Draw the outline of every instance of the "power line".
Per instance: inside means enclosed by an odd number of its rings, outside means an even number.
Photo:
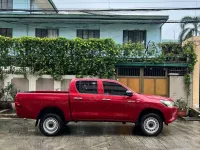
[[[183,8],[153,8],[148,7],[144,8],[135,8],[121,9],[123,8],[116,9],[118,8],[112,9],[58,9],[58,11],[65,11],[69,12],[78,11],[94,11],[92,12],[99,11],[106,11],[104,12],[109,11],[162,11],[177,10],[200,10],[200,7]],[[45,9],[41,10],[37,9],[39,10],[23,9],[0,9],[0,12],[14,11],[16,12],[20,11],[29,12],[51,12],[56,10],[53,9]]]
[[[146,1],[141,1],[143,2],[139,1],[136,1],[132,2],[128,1],[114,2],[108,2],[110,1],[106,2],[99,2],[101,1],[97,2],[84,1],[76,2],[58,2],[54,3],[57,5],[58,4],[78,4],[89,3],[93,4],[94,3],[103,3],[101,4],[105,3],[107,4],[109,3],[113,4],[122,3],[133,3],[131,4],[138,3],[179,3],[177,2],[186,3],[191,3],[191,2],[193,3],[200,2],[200,1],[191,0],[193,1],[185,0],[185,1],[183,0],[181,1],[150,1],[152,2]],[[28,3],[17,2],[14,4],[26,4]],[[38,2],[36,3],[39,4],[47,4],[43,2],[44,3]]]

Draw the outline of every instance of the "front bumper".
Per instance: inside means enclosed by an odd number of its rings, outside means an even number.
[[[164,113],[165,115],[165,124],[167,124],[171,123],[177,119],[178,115],[178,108],[177,107],[173,107],[171,108],[166,108]]]

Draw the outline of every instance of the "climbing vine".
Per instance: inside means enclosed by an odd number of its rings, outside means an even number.
[[[120,54],[120,49],[117,48],[117,46],[112,39],[92,39],[86,40],[78,38],[73,40],[68,39],[64,38],[33,38],[29,37],[15,38],[9,38],[0,36],[0,64],[1,68],[0,73],[2,78],[3,68],[10,68],[8,72],[13,73],[17,72],[21,72],[25,73],[27,68],[29,68],[29,73],[37,75],[50,74],[54,79],[59,80],[61,79],[61,75],[74,75],[72,74],[81,75],[87,75],[98,76],[107,78],[112,76],[115,72],[115,64],[116,64]],[[15,71],[13,66],[22,68]]]
[[[98,76],[102,78],[108,78],[115,75],[115,67],[117,63],[125,62],[129,61],[134,62],[140,62],[163,63],[171,61],[176,62],[180,61],[188,63],[187,73],[185,76],[185,83],[187,88],[189,89],[190,81],[190,74],[193,72],[194,66],[197,60],[197,56],[194,52],[193,45],[192,43],[186,43],[183,47],[179,44],[172,43],[166,44],[156,44],[152,42],[149,42],[146,47],[142,43],[137,43],[117,44],[111,39],[82,39],[78,38],[72,40],[64,38],[35,38],[30,37],[14,38],[9,38],[0,36],[0,79],[4,78],[8,73],[17,74],[24,74],[25,77],[27,73],[38,75],[47,74],[52,76],[56,80],[61,80],[61,75],[72,75],[74,74],[80,77],[84,75]]]
[[[187,92],[187,98],[190,94],[190,90],[191,92],[190,88],[191,80],[191,73],[193,73],[195,64],[196,64],[197,60],[197,56],[195,52],[194,51],[194,46],[193,42],[191,42],[187,43],[185,46],[184,44],[183,49],[184,55],[187,59],[188,66],[187,70],[187,74],[185,74],[184,79]]]
[[[184,76],[185,87],[187,92],[187,100],[189,96],[191,91],[190,87],[191,83],[191,74],[193,73],[195,64],[196,64],[197,60],[197,56],[194,50],[194,43],[192,42],[187,42],[187,43],[182,46],[182,45],[174,43],[165,44],[161,44],[161,45],[163,52],[167,58],[168,57],[171,61],[173,60],[178,61],[176,60],[183,61],[188,64],[187,68],[187,72]]]

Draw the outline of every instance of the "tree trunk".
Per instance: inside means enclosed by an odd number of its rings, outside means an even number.
[[[198,30],[196,28],[195,30],[195,36],[199,35],[198,34]]]
[[[194,28],[195,32],[195,36],[199,35],[198,34],[198,24],[195,24],[195,30]]]

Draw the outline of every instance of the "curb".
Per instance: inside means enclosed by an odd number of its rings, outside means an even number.
[[[181,118],[185,121],[200,121],[200,118],[198,117],[183,117]]]
[[[19,117],[15,114],[0,114],[0,118],[17,118]]]

